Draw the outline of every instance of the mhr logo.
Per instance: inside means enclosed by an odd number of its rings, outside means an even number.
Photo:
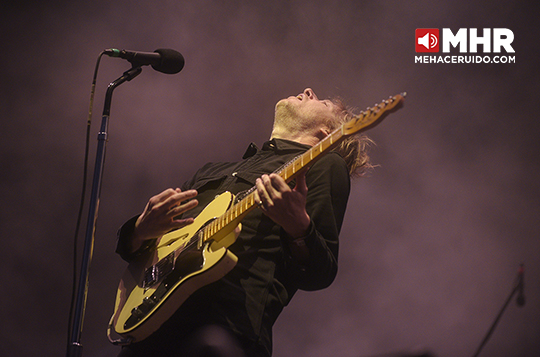
[[[416,29],[415,34],[415,46],[416,52],[439,52],[442,43],[442,52],[446,53],[450,53],[450,46],[455,48],[459,46],[459,53],[477,53],[477,47],[481,44],[484,53],[500,53],[502,48],[508,53],[513,53],[515,52],[511,45],[513,41],[514,37],[512,30],[504,28],[498,28],[492,29],[488,28],[484,28],[481,37],[476,28],[460,28],[455,34],[448,28],[442,28],[442,38],[441,38],[439,29],[433,28],[428,29]]]

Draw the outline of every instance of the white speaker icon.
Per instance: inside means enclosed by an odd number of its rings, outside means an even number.
[[[426,33],[426,35],[418,38],[418,43],[419,45],[423,45],[427,49],[433,48],[437,45],[438,41],[437,36],[431,33]]]

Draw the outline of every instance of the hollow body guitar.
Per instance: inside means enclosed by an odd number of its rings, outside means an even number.
[[[240,226],[241,220],[253,209],[257,207],[254,197],[254,187],[240,200],[235,202],[233,193],[224,192],[207,205],[195,219],[193,224],[166,234],[157,240],[153,247],[130,263],[120,281],[117,291],[114,311],[108,326],[108,335],[111,342],[117,344],[127,344],[145,339],[155,331],[197,290],[220,279],[236,265],[237,257],[227,249],[236,239],[235,229]],[[369,129],[380,123],[385,116],[401,107],[406,93],[402,93],[392,97],[363,112],[334,131],[316,145],[292,160],[277,172],[286,182],[293,180],[302,169],[309,166],[335,147],[346,137]],[[113,333],[120,335],[120,339],[113,339]]]

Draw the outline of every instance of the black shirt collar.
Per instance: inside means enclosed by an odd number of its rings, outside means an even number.
[[[263,144],[262,151],[274,150],[277,153],[281,153],[297,151],[304,151],[310,148],[311,146],[304,144],[299,143],[294,141],[282,139],[277,139],[275,138],[268,141]],[[249,158],[256,154],[259,150],[256,144],[251,143],[244,154],[243,159]]]

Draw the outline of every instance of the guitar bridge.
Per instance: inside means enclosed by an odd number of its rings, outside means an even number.
[[[148,289],[149,288],[161,280],[166,276],[171,273],[174,269],[174,251],[167,256],[163,259],[159,261],[155,264],[145,270],[144,276],[142,284],[144,289]]]

